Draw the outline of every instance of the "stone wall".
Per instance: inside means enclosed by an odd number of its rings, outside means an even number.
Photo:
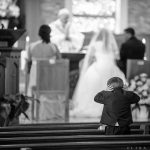
[[[39,39],[38,34],[39,27],[43,24],[48,24],[56,19],[57,17],[58,10],[64,7],[65,7],[65,0],[25,0],[26,21],[26,26],[27,32],[30,38],[30,42],[33,42]]]
[[[60,9],[65,7],[65,3],[64,0],[40,0],[40,9],[42,22],[46,23],[47,24],[48,24],[53,21],[57,18],[57,14]]]
[[[128,0],[128,25],[132,27],[136,30],[137,33],[143,33],[150,34],[150,0]]]
[[[44,24],[48,24],[53,21],[57,18],[57,14],[58,10],[66,6],[65,1],[67,0],[27,0],[25,1],[26,3],[26,27],[30,37],[31,37],[31,41],[34,41],[38,39],[37,33],[40,25],[46,23]],[[128,0],[128,26],[135,28],[135,29],[138,34],[141,33],[145,33],[150,34],[150,0]],[[71,0],[69,0],[70,3]]]

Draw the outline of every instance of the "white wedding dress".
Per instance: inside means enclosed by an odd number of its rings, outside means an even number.
[[[80,77],[75,90],[73,97],[73,102],[74,106],[73,110],[70,110],[70,116],[75,117],[95,117],[100,118],[103,109],[103,105],[95,102],[94,99],[95,95],[99,92],[107,89],[107,81],[112,77],[116,76],[122,78],[125,82],[125,76],[117,66],[115,62],[115,55],[113,51],[107,51],[103,50],[101,42],[97,42],[94,44],[94,48],[91,49],[89,53],[87,53],[85,59],[84,59],[83,68],[81,72]],[[84,61],[88,61],[91,59],[88,57],[92,57],[94,56],[95,57],[95,61],[89,66],[84,64],[89,64]]]

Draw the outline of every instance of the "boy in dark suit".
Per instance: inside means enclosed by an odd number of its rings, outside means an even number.
[[[105,134],[108,135],[131,134],[130,133],[130,125],[133,121],[132,120],[131,108],[131,104],[138,103],[140,99],[140,97],[136,94],[135,93],[130,91],[126,91],[122,88],[124,88],[123,80],[118,77],[114,77],[110,79],[109,79],[107,83],[107,85],[109,89],[108,91],[102,91],[97,94],[94,99],[95,102],[99,103],[104,104],[104,106],[102,114],[100,123],[103,125],[99,127],[102,129],[106,128],[105,129]]]

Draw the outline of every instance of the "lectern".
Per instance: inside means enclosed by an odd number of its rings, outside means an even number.
[[[4,29],[0,29],[0,97],[7,94],[15,94],[19,92],[19,69],[20,55],[21,49],[13,47],[14,43],[22,36],[25,31],[26,30],[20,30]]]

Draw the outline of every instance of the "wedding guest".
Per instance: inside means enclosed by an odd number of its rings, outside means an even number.
[[[28,73],[30,77],[29,81],[29,85],[28,90],[31,91],[32,86],[34,86],[35,85],[36,71],[35,72],[36,66],[36,60],[39,59],[57,59],[61,58],[61,55],[56,45],[52,43],[51,42],[50,36],[51,32],[51,28],[47,25],[41,25],[40,29],[38,34],[41,39],[33,43],[29,46],[27,60],[27,73]]]
[[[70,12],[65,7],[58,12],[58,19],[50,24],[50,25],[52,29],[51,40],[57,45],[61,52],[79,52],[82,47],[84,39],[84,35],[81,33],[77,31],[77,30],[74,26],[71,20]]]

